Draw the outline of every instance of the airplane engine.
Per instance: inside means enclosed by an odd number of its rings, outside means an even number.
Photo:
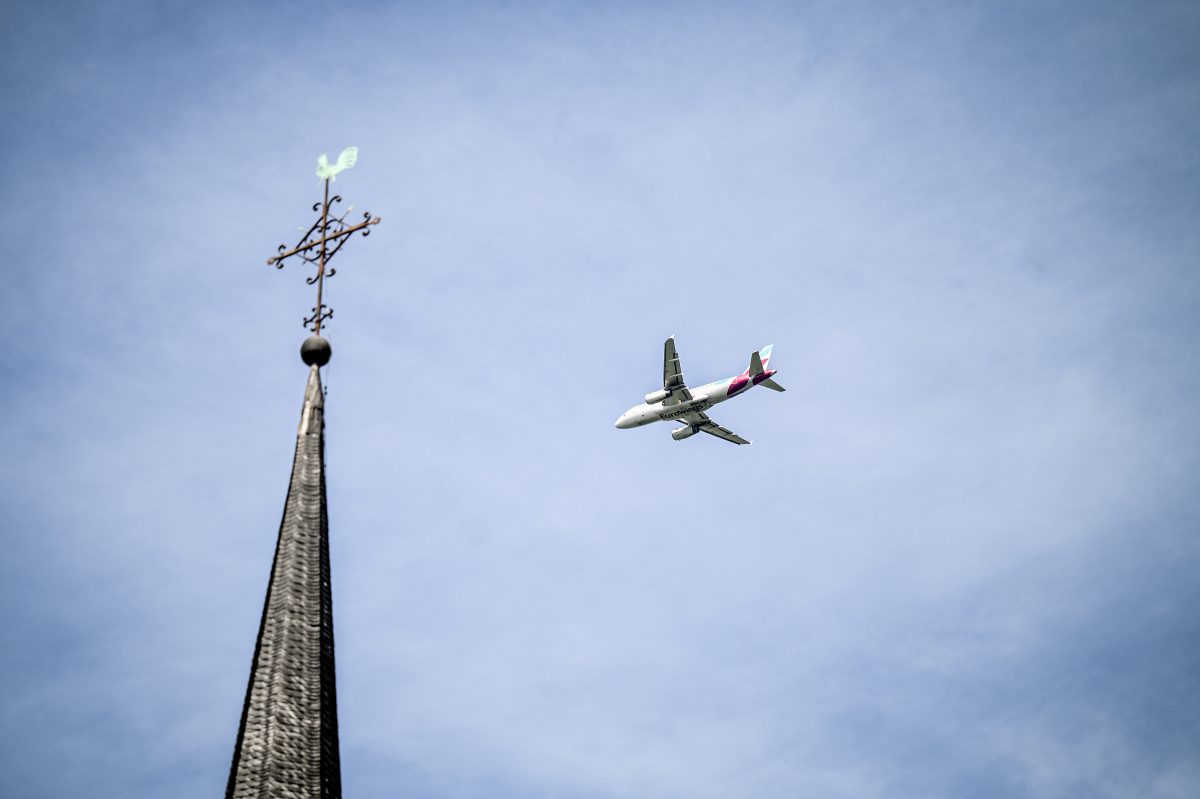
[[[665,400],[670,394],[670,392],[665,390],[659,390],[645,395],[645,403],[652,405]]]
[[[690,426],[674,429],[671,434],[673,439],[677,441],[688,438],[694,435],[698,432],[697,428]]]

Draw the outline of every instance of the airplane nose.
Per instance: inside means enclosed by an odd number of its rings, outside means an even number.
[[[614,427],[618,429],[627,429],[629,425],[628,413],[621,415],[614,424]]]

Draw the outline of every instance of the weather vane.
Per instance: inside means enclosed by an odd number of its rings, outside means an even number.
[[[314,212],[320,211],[320,216],[304,234],[299,243],[290,249],[283,243],[278,248],[278,254],[267,259],[267,264],[282,269],[287,258],[295,256],[316,267],[316,274],[306,279],[307,285],[317,285],[316,305],[312,309],[312,315],[304,319],[303,325],[319,338],[323,321],[332,317],[333,311],[323,303],[323,286],[325,278],[334,276],[337,270],[327,267],[330,261],[340,250],[353,234],[361,231],[363,236],[370,235],[369,227],[382,222],[381,217],[372,217],[369,212],[362,213],[363,220],[355,224],[347,223],[346,218],[352,210],[352,206],[338,216],[331,213],[332,206],[343,201],[340,195],[330,196],[329,187],[339,173],[354,166],[358,152],[357,147],[348,147],[340,153],[335,163],[331,165],[326,153],[319,156],[316,176],[324,182],[324,201],[311,206]]]

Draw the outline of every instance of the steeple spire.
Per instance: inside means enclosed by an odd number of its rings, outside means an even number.
[[[341,799],[341,789],[327,508],[324,468],[324,398],[319,369],[330,361],[332,349],[322,334],[322,322],[333,315],[323,301],[324,280],[336,273],[328,264],[354,233],[368,234],[381,220],[364,212],[362,222],[351,224],[330,209],[343,199],[329,194],[329,185],[338,173],[355,165],[357,148],[346,148],[332,167],[325,154],[318,160],[318,175],[324,181],[324,200],[312,206],[319,216],[295,247],[280,246],[268,263],[282,269],[285,260],[295,256],[317,269],[306,283],[317,286],[316,304],[303,324],[314,333],[301,346],[301,358],[309,367],[292,470],[226,790],[226,799]]]
[[[340,799],[341,792],[327,509],[324,468],[324,397],[317,363],[310,366],[297,438],[295,456],[226,793],[226,799]]]

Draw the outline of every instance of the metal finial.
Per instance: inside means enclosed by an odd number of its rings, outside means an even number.
[[[334,165],[329,164],[327,154],[322,154],[318,159],[317,176],[324,181],[324,200],[311,206],[313,211],[320,211],[320,216],[304,234],[299,243],[290,249],[283,243],[278,248],[278,254],[267,259],[267,264],[282,270],[285,259],[295,256],[317,268],[315,274],[305,280],[308,284],[317,286],[316,304],[312,309],[312,314],[303,320],[303,325],[312,331],[315,337],[320,337],[322,322],[333,316],[333,310],[323,303],[323,286],[325,278],[334,276],[337,270],[327,267],[329,262],[340,250],[353,233],[361,232],[364,237],[370,234],[370,227],[383,221],[366,211],[358,224],[347,224],[348,209],[338,216],[331,213],[332,206],[343,201],[340,195],[330,197],[329,185],[338,173],[354,166],[358,152],[357,147],[349,147],[342,151]]]
[[[300,351],[302,361],[308,365],[324,366],[329,362],[332,353],[331,346],[325,338],[314,335],[305,340],[302,344]]]

